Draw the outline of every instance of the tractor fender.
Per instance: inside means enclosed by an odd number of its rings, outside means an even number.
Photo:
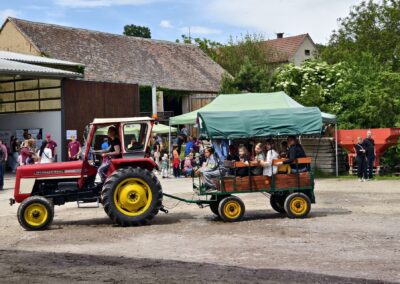
[[[153,169],[159,170],[157,165],[152,159],[148,158],[123,158],[119,159],[115,159],[111,160],[111,162],[110,167],[108,171],[108,175],[109,175],[116,170],[120,168],[129,167],[137,167],[146,169],[149,171],[153,171]]]

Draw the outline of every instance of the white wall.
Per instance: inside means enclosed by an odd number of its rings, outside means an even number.
[[[61,139],[61,111],[50,111],[48,112],[27,113],[15,114],[8,114],[0,115],[0,130],[8,130],[12,131],[12,135],[15,135],[15,130],[19,129],[42,128],[43,130],[43,138],[45,139],[45,133],[51,133],[53,139],[58,145],[57,152],[59,160],[61,159],[61,148],[65,143]]]
[[[315,46],[311,40],[307,37],[306,37],[302,44],[297,51],[293,57],[291,61],[297,66],[301,65],[301,64],[304,60],[316,58],[315,57],[317,51]],[[305,54],[305,50],[307,49],[310,50],[310,56],[306,56]]]

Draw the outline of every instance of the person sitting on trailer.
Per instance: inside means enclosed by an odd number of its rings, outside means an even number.
[[[288,164],[290,164],[291,169],[291,173],[305,172],[308,170],[307,166],[302,164],[298,165],[294,164],[294,163],[297,158],[301,158],[306,157],[305,151],[304,150],[300,143],[299,144],[295,136],[289,136],[287,140],[288,140],[289,149],[288,150],[288,158],[282,162],[278,162],[277,165]]]
[[[257,166],[251,168],[252,175],[262,175],[263,173],[264,166],[263,163],[265,160],[266,155],[265,155],[262,143],[257,143],[254,150],[255,152],[255,156],[253,162],[257,162]]]
[[[204,152],[206,159],[206,161],[202,167],[196,171],[197,174],[201,173],[203,177],[203,181],[208,191],[215,190],[216,186],[214,182],[213,183],[213,179],[221,176],[222,172],[220,171],[218,161],[215,155],[214,150],[212,147],[207,147]]]
[[[236,175],[241,177],[248,176],[249,174],[249,169],[247,166],[249,166],[249,157],[247,148],[243,145],[239,147],[239,161],[245,164],[246,166],[247,167],[241,167],[236,169]]]
[[[277,159],[279,157],[278,153],[274,150],[274,144],[272,140],[268,140],[266,144],[266,156],[264,160],[260,162],[260,163],[263,168],[263,175],[271,177],[272,175],[277,173],[277,167],[272,165],[273,164],[273,160]]]

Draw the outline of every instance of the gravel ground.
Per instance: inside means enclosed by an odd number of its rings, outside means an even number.
[[[20,227],[16,218],[17,206],[8,206],[8,200],[12,195],[13,178],[9,176],[6,180],[6,190],[0,193],[0,282],[60,283],[81,281],[86,282],[126,282],[153,283],[202,282],[235,283],[241,282],[278,283],[335,283],[400,282],[400,180],[386,180],[360,183],[353,179],[325,179],[316,181],[316,202],[308,219],[292,220],[275,212],[269,206],[269,200],[260,194],[245,194],[240,196],[246,204],[246,212],[244,220],[238,223],[222,223],[208,208],[200,209],[195,205],[189,205],[166,198],[164,204],[171,209],[169,214],[160,213],[149,226],[124,228],[113,225],[106,216],[102,208],[77,208],[75,202],[56,208],[56,216],[51,229],[40,232],[27,232]],[[162,179],[163,191],[191,198],[191,181],[186,179]]]

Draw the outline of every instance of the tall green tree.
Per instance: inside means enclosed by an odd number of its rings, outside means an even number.
[[[322,111],[337,114],[340,128],[366,128],[395,127],[400,122],[400,73],[394,72],[380,65],[378,59],[367,52],[359,56],[357,61],[348,61],[331,65],[321,61],[307,61],[300,66],[286,65],[279,68],[275,73],[273,85],[274,90],[283,90],[294,99],[307,106],[319,106]]]
[[[364,1],[360,4],[352,8],[348,16],[339,20],[339,26],[337,30],[333,31],[328,45],[321,54],[321,58],[330,63],[351,60],[366,51],[376,57],[379,63],[388,67],[393,71],[400,71],[400,0],[388,0],[376,1],[370,0]]]
[[[196,37],[197,38],[192,38],[186,35],[181,35],[181,39],[177,39],[176,42],[178,43],[193,44],[200,48],[207,55],[214,60],[218,59],[217,58],[217,55],[218,49],[222,47],[223,45],[219,42],[204,38],[200,38]]]
[[[145,26],[134,25],[132,24],[130,25],[125,25],[123,34],[127,36],[141,37],[144,38],[151,38],[151,32],[149,28]]]

